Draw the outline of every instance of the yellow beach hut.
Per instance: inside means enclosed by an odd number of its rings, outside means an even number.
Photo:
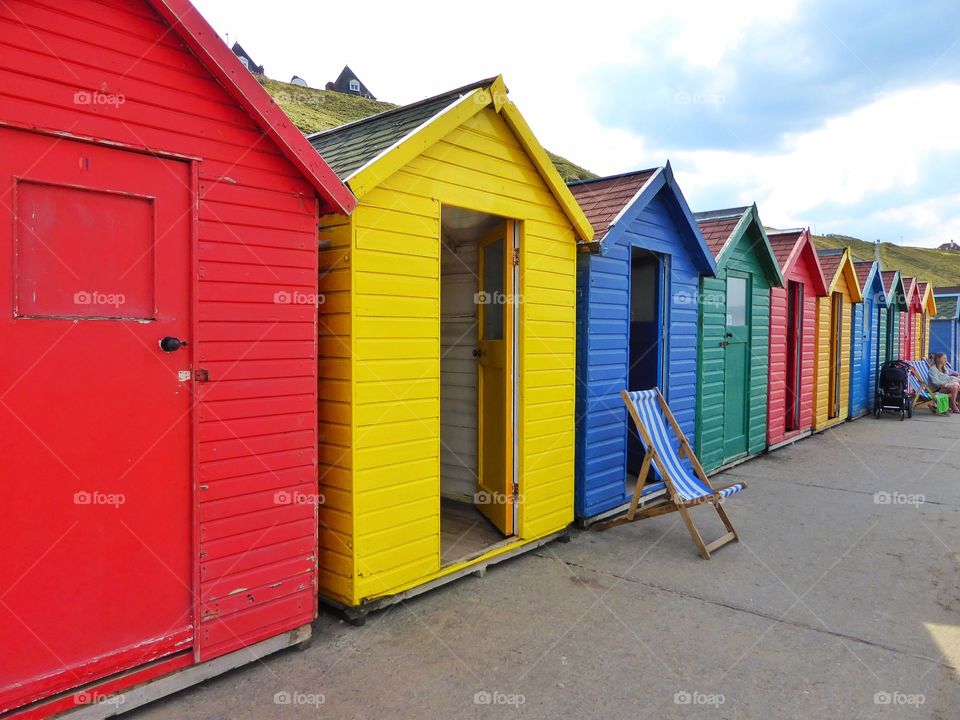
[[[566,534],[574,513],[574,435],[577,242],[592,241],[592,227],[497,77],[310,136],[309,141],[354,193],[359,204],[350,218],[331,215],[320,220],[319,386],[320,412],[319,595],[357,623],[372,609],[451,580]]]
[[[818,250],[818,256],[828,288],[828,295],[817,298],[816,344],[816,367],[814,393],[814,432],[820,431],[844,421],[849,416],[849,402],[852,304],[862,302],[862,294],[849,250],[845,249]]]
[[[932,284],[928,282],[917,282],[917,291],[920,297],[922,312],[920,320],[916,327],[915,350],[914,357],[918,359],[926,358],[929,353],[930,339],[930,321],[937,311]]]

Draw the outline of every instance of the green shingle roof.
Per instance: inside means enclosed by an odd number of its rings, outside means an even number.
[[[307,139],[339,177],[344,180],[384,151],[408,135],[468,92],[491,84],[495,78],[490,78],[423,100],[344,125],[310,135]]]

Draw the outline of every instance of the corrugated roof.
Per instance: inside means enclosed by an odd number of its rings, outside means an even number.
[[[345,179],[363,166],[472,90],[490,85],[496,78],[489,78],[404,106],[308,136],[307,139],[340,178]]]
[[[933,316],[937,319],[956,319],[958,316],[958,297],[941,297],[936,299],[937,309],[937,313]]]
[[[571,183],[568,187],[578,202],[596,233],[594,241],[602,240],[612,222],[634,197],[659,168],[652,168],[598,179]]]
[[[717,256],[744,215],[751,207],[745,207],[733,208],[695,213],[694,216],[705,240],[711,252]]]

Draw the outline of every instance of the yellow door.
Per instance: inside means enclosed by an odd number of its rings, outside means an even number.
[[[479,276],[478,301],[478,471],[475,501],[477,507],[505,535],[514,535],[513,406],[513,342],[515,301],[514,294],[514,222],[507,221],[479,244],[478,272]]]

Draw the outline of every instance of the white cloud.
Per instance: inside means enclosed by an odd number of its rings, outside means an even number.
[[[766,224],[791,227],[810,223],[810,217],[822,205],[855,206],[877,193],[915,187],[923,181],[924,165],[947,153],[960,152],[960,138],[954,119],[960,104],[960,84],[945,84],[888,94],[847,115],[832,118],[815,131],[787,137],[785,151],[767,156],[747,152],[686,152],[673,155],[684,190],[693,204],[728,193],[731,205],[756,200]],[[902,224],[919,232],[918,238],[903,238],[908,242],[942,237],[940,225],[948,221],[951,201],[955,212],[957,199],[946,196],[935,201],[882,209],[862,219],[865,227]],[[822,228],[851,233],[855,228]]]

